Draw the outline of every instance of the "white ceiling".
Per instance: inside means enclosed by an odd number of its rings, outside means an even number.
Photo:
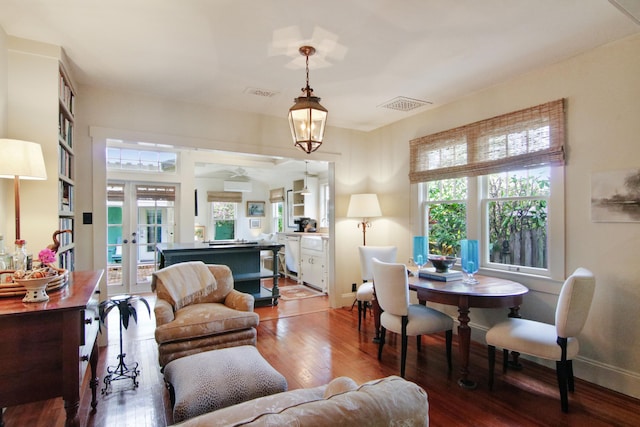
[[[606,0],[203,0],[0,0],[0,25],[9,35],[63,46],[71,61],[76,83],[155,95],[198,104],[284,117],[305,84],[304,58],[298,52],[299,45],[312,44],[318,53],[310,59],[310,83],[329,112],[329,125],[368,131],[446,103],[509,78],[640,31],[639,25]],[[378,107],[398,96],[433,102],[408,113]],[[639,0],[617,0],[624,5],[640,13]],[[248,93],[256,90],[276,93],[271,98]]]
[[[70,59],[73,77],[78,84],[149,94],[184,102],[284,117],[305,84],[304,57],[297,52],[301,45],[310,44],[318,50],[310,59],[310,84],[329,111],[328,125],[368,131],[449,102],[533,69],[554,63],[606,43],[640,31],[640,0],[313,0],[0,0],[0,25],[8,35],[62,46]],[[380,107],[397,97],[405,97],[430,102],[408,113]],[[259,96],[254,93],[272,92],[272,96]]]

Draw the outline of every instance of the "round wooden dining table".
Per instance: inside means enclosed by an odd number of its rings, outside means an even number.
[[[409,278],[409,289],[417,292],[418,301],[424,305],[428,301],[458,307],[458,332],[460,367],[460,376],[458,383],[461,387],[471,389],[475,388],[477,383],[469,378],[469,359],[471,335],[471,330],[469,326],[470,316],[469,318],[470,308],[510,308],[509,317],[520,317],[519,308],[528,289],[524,285],[510,280],[480,275],[474,275],[478,282],[477,284],[466,284],[462,280],[448,281],[437,281],[413,276]],[[379,321],[380,309],[377,303],[373,303],[376,326],[376,339],[379,335]]]

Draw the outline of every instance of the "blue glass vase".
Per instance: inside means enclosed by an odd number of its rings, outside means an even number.
[[[413,241],[413,258],[414,262],[419,269],[423,267],[427,263],[428,259],[428,239],[424,236],[414,236]]]
[[[460,240],[461,256],[461,268],[467,274],[463,282],[470,284],[475,284],[479,282],[473,275],[478,272],[479,266],[479,259],[478,240]]]

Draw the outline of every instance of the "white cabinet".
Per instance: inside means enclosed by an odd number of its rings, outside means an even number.
[[[300,273],[301,281],[306,284],[324,292],[327,290],[327,275],[328,267],[327,262],[328,258],[327,253],[327,240],[319,236],[305,236],[300,239]]]
[[[307,176],[305,179],[297,180],[293,182],[293,201],[292,205],[293,211],[292,213],[294,217],[306,217],[316,219],[318,218],[318,199],[319,195],[318,188],[318,178],[316,177]],[[305,185],[311,194],[305,196],[301,194],[302,191]]]
[[[328,283],[328,273],[329,269],[328,260],[328,235],[319,233],[278,233],[278,243],[284,244],[284,262],[280,262],[280,273],[286,277],[296,280],[299,284],[303,283],[327,293]]]

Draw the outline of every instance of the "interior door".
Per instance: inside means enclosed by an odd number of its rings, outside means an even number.
[[[150,292],[151,276],[156,267],[156,243],[173,243],[176,224],[175,211],[175,201],[176,187],[172,185],[152,183],[122,182],[109,182],[107,194],[107,258],[108,274],[107,287],[109,296],[125,293]]]

